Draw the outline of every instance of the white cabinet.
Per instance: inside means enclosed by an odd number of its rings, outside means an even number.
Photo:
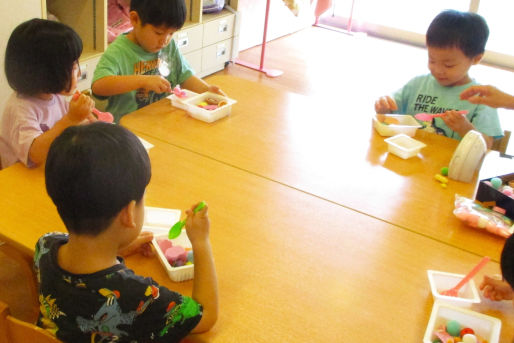
[[[226,40],[212,44],[202,49],[202,73],[206,75],[210,74],[219,70],[223,69],[225,64],[230,60],[230,57],[232,45],[232,39],[226,39]]]
[[[207,46],[233,37],[234,29],[235,15],[227,10],[223,10],[219,15],[215,16],[204,16],[204,25],[203,46]]]
[[[187,54],[194,51],[202,48],[203,32],[203,24],[194,24],[175,33],[173,38],[176,42],[178,47],[182,54]]]
[[[223,69],[228,61],[236,57],[238,53],[237,46],[239,29],[237,25],[239,16],[237,11],[230,9],[223,9],[221,12],[213,14],[204,14],[200,17],[202,22],[194,23],[188,23],[179,32],[175,33],[174,37],[181,52],[185,57],[188,62],[195,71],[197,76],[202,77]]]

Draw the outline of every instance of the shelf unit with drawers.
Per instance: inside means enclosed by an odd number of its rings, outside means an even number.
[[[196,72],[198,77],[202,77],[223,69],[228,62],[237,56],[238,52],[239,16],[238,12],[228,7],[227,7],[220,12],[215,14],[203,14],[201,23],[190,23],[174,35],[174,37],[180,50],[191,66]]]
[[[181,52],[195,71],[197,76],[202,77],[223,69],[229,61],[236,57],[238,53],[239,25],[239,14],[237,10],[238,0],[226,1],[226,6],[221,12],[212,14],[202,14],[202,8],[203,0],[186,0],[187,14],[187,20],[182,29],[174,34],[174,38],[178,45]],[[79,89],[84,90],[90,88],[93,74],[100,57],[107,47],[107,20],[108,16],[107,9],[107,0],[83,0],[79,1],[59,0],[41,0],[41,8],[42,18],[48,18],[52,15],[56,16],[58,20],[72,27],[82,39],[84,48],[80,61],[82,78],[78,85]]]

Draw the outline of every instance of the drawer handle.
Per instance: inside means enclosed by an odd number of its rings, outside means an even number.
[[[80,66],[80,75],[78,79],[79,82],[87,79],[88,75],[87,70],[87,64],[85,64]]]
[[[228,24],[226,20],[224,20],[219,23],[218,32],[220,33],[227,32],[228,30]]]
[[[189,41],[188,36],[183,36],[185,37],[179,37],[177,41],[178,41],[178,47],[181,48],[188,46]]]
[[[226,54],[226,49],[225,45],[219,45],[217,49],[217,53],[216,56],[217,58],[222,56]]]

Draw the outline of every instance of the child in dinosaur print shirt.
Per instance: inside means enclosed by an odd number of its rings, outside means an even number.
[[[210,224],[206,207],[193,214],[196,204],[187,211],[186,231],[195,255],[195,263],[192,296],[184,296],[158,284],[149,277],[137,275],[125,266],[123,257],[138,252],[148,256],[154,253],[150,244],[153,237],[151,232],[141,232],[144,219],[144,205],[145,191],[151,177],[151,168],[148,154],[138,138],[122,126],[98,122],[85,126],[76,126],[66,129],[51,145],[45,167],[45,178],[47,191],[69,233],[48,233],[38,240],[34,256],[34,266],[39,284],[40,313],[38,325],[50,331],[63,342],[179,342],[190,333],[206,332],[216,323],[218,312],[217,280],[209,237]]]

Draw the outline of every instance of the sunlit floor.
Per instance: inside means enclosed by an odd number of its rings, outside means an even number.
[[[276,78],[270,78],[261,73],[233,63],[219,73],[234,75],[297,93],[308,95],[316,94],[326,96],[327,101],[334,101],[334,107],[340,109],[343,114],[345,108],[355,108],[355,104],[374,115],[373,102],[379,96],[388,94],[402,86],[414,76],[428,72],[426,49],[369,36],[364,34],[350,35],[318,27],[311,27],[267,43],[264,67],[283,70],[284,74]],[[494,85],[508,92],[513,93],[514,72],[485,65],[473,66],[470,72],[471,76],[481,83]],[[240,52],[239,58],[259,65],[261,50],[258,46]],[[500,118],[504,129],[514,130],[514,111],[500,110]],[[512,142],[509,151],[514,147]]]

